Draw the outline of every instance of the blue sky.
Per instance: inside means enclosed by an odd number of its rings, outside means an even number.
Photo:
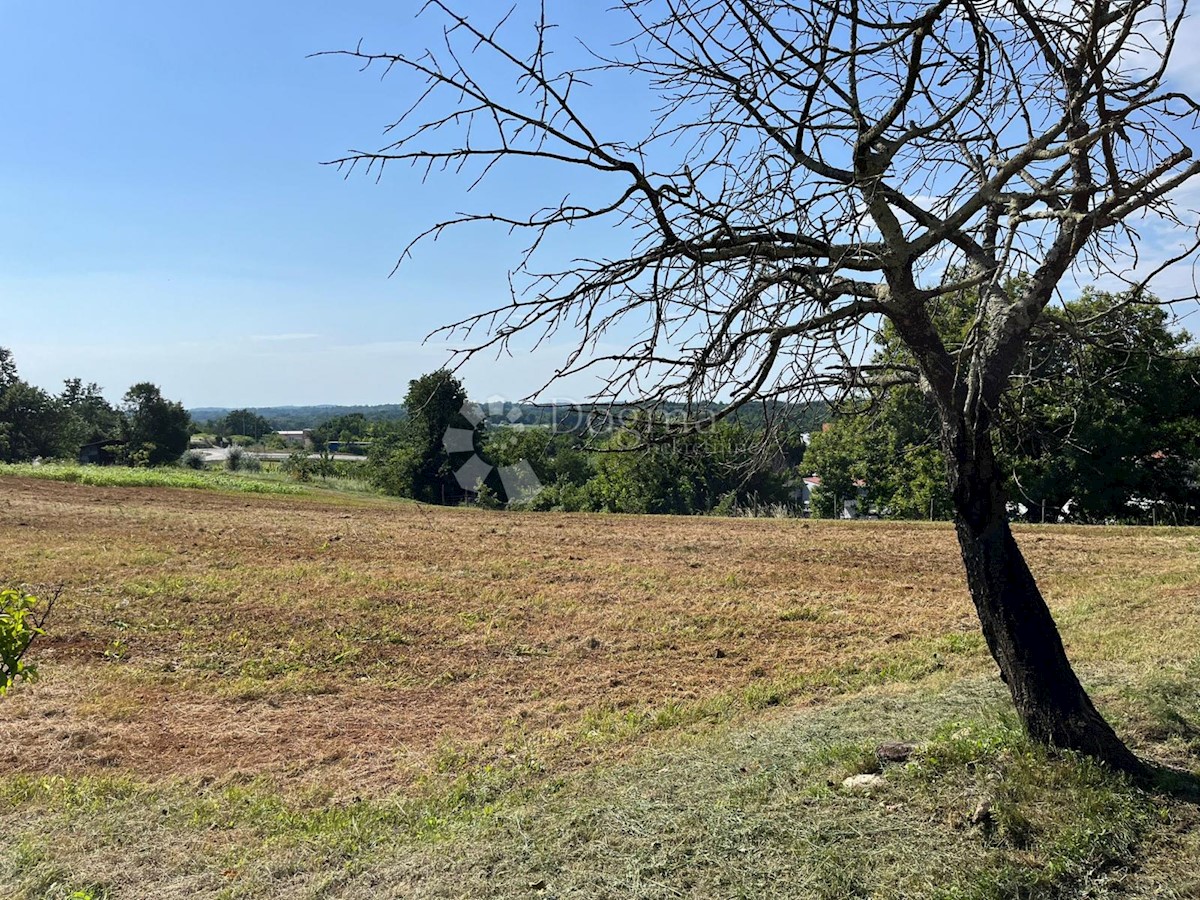
[[[375,149],[383,127],[406,94],[402,82],[362,73],[347,59],[305,57],[316,51],[352,47],[361,37],[377,47],[415,46],[433,23],[414,19],[415,2],[212,2],[185,4],[124,0],[118,3],[0,0],[0,102],[5,122],[0,157],[0,344],[12,348],[23,376],[51,391],[70,375],[98,381],[113,398],[135,381],[152,380],[189,406],[399,402],[409,379],[446,361],[446,349],[420,343],[436,325],[504,300],[514,244],[500,235],[429,246],[396,276],[388,277],[401,247],[439,214],[521,192],[521,185],[499,183],[476,201],[456,197],[453,180],[423,188],[404,171],[377,183],[319,165],[351,148]],[[479,360],[463,371],[471,395],[519,397],[537,387],[551,357],[522,354],[513,360]]]
[[[0,344],[13,350],[23,377],[52,391],[71,375],[99,382],[114,400],[134,381],[151,380],[188,406],[399,402],[410,379],[445,362],[447,347],[420,343],[433,328],[505,300],[505,274],[521,244],[496,230],[469,232],[429,245],[389,279],[397,254],[414,233],[446,213],[498,204],[520,210],[532,187],[517,178],[493,180],[477,196],[465,197],[462,182],[443,177],[424,187],[409,172],[392,170],[383,181],[341,175],[320,163],[354,148],[376,149],[382,129],[412,95],[402,78],[362,74],[345,58],[306,58],[317,51],[351,47],[361,38],[378,49],[419,48],[431,36],[434,19],[414,19],[417,0],[335,3],[312,0],[210,0],[204,3],[0,0],[0,100],[4,125],[0,146]],[[519,398],[536,389],[561,356],[561,347],[507,358],[475,360],[462,373],[473,398]],[[551,11],[598,46],[606,44],[604,2],[560,0]],[[649,96],[608,94],[593,100],[600,121],[628,123],[649,112]],[[581,399],[595,383],[584,377],[558,386],[546,396]],[[500,7],[490,0],[465,0],[460,6],[492,18]],[[1179,53],[1186,87],[1195,88],[1197,64]],[[536,188],[556,190],[555,173],[539,173]]]

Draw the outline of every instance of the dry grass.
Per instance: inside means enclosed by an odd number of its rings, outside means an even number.
[[[906,884],[964,883],[962,896],[1004,896],[1056,865],[1092,867],[1124,853],[1147,833],[1147,801],[1032,760],[1014,777],[1006,748],[987,747],[988,762],[893,786],[885,802],[856,803],[823,787],[876,738],[930,739],[947,720],[1005,708],[969,604],[951,530],[941,525],[498,513],[432,508],[368,497],[256,496],[149,488],[111,488],[0,477],[0,569],[5,581],[66,586],[46,638],[34,649],[45,678],[0,703],[0,787],[12,810],[0,820],[16,839],[0,857],[0,885],[26,897],[88,896],[445,896],[538,893],[541,880],[571,895],[671,896],[686,876],[694,896],[761,894],[783,876],[778,896],[837,895],[837,870],[858,867],[843,887],[924,897]],[[1200,745],[1200,534],[1198,530],[1024,528],[1019,537],[1061,623],[1068,647],[1107,711],[1144,752],[1192,768]],[[1044,847],[996,849],[960,825],[991,777],[1017,779],[1010,792],[1045,833]],[[1168,810],[1162,851],[1141,860],[1147,897],[1174,878],[1195,854],[1196,816]],[[1118,835],[1098,851],[1053,843],[1103,824],[1108,815]],[[765,847],[752,864],[743,847]]]
[[[652,728],[794,699],[817,698],[873,682],[985,670],[986,663],[948,528],[920,525],[492,513],[371,500],[319,500],[144,489],[106,489],[6,478],[0,568],[11,581],[67,585],[47,638],[36,650],[46,677],[34,690],[18,691],[0,708],[0,765],[28,773],[128,772],[140,778],[245,772],[381,793],[408,783],[449,746],[470,746],[485,757],[520,743],[551,741],[575,765],[597,745],[612,744]],[[1022,539],[1062,620],[1075,657],[1136,670],[1187,659],[1199,643],[1200,539],[1194,531],[1037,529]]]

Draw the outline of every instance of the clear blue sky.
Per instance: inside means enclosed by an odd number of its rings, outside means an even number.
[[[422,47],[434,22],[413,19],[420,1],[216,0],[189,4],[144,0],[0,0],[0,344],[12,349],[23,377],[55,392],[66,376],[98,381],[114,399],[135,381],[151,380],[188,406],[398,402],[409,379],[446,361],[445,347],[420,345],[432,328],[505,299],[505,274],[519,245],[492,229],[425,246],[416,260],[388,279],[397,255],[411,234],[448,212],[525,199],[531,186],[497,180],[476,198],[461,197],[461,182],[443,178],[423,189],[409,173],[393,170],[383,182],[342,176],[319,163],[353,148],[376,149],[384,126],[410,95],[400,77],[383,81],[340,58],[305,58],[315,51],[351,47],[362,37],[375,50]],[[471,396],[518,398],[537,388],[559,356],[553,349],[540,354],[473,362],[463,373]],[[607,41],[602,0],[554,0],[552,13],[600,47]],[[627,119],[649,110],[650,96],[597,97],[597,114]],[[1178,55],[1188,88],[1196,88],[1198,65],[1186,46]],[[553,396],[582,398],[592,383],[580,379],[555,389]],[[492,18],[502,6],[491,0],[463,0],[462,7]]]
[[[457,202],[453,180],[423,189],[405,171],[380,183],[357,176],[348,180],[319,163],[351,149],[378,148],[382,129],[407,95],[401,80],[361,73],[345,58],[305,58],[315,51],[353,47],[360,37],[379,50],[416,46],[433,23],[414,19],[415,0],[384,2],[204,2],[0,0],[0,311],[0,345],[12,348],[23,377],[53,391],[70,375],[98,381],[113,398],[135,381],[152,380],[189,406],[399,402],[409,379],[446,361],[445,348],[419,346],[433,327],[503,300],[514,246],[499,234],[430,246],[393,278],[387,277],[407,238],[441,214],[522,192],[522,185],[497,183],[493,195]],[[474,362],[464,373],[471,395],[519,397],[538,386],[552,356]],[[492,15],[496,4],[481,0],[474,5]]]

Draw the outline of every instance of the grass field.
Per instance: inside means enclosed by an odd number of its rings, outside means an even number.
[[[1018,536],[1045,588],[1073,658],[1101,706],[1142,755],[1178,771],[1140,788],[1071,758],[1050,758],[1023,741],[978,634],[949,528],[941,525],[495,513],[426,507],[344,492],[262,493],[75,484],[0,477],[0,574],[4,581],[66,588],[35,655],[45,677],[0,699],[0,897],[81,899],[107,897],[825,897],[1200,897],[1200,836],[1195,779],[1200,763],[1200,530],[1026,528]],[[878,769],[873,747],[891,739],[917,742],[916,754],[862,793],[841,789],[842,778]]]
[[[231,472],[220,468],[195,470],[176,467],[144,468],[120,466],[77,465],[73,463],[50,462],[36,464],[0,463],[0,477],[21,477],[105,487],[162,487],[213,490],[267,494],[322,494],[331,491],[344,491],[360,493],[378,493],[367,481],[357,478],[335,477],[315,477],[311,482],[299,483],[280,471],[277,463],[264,463],[260,470]]]

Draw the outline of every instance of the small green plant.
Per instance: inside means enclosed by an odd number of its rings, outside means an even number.
[[[103,654],[104,658],[113,662],[118,662],[125,658],[127,654],[127,646],[120,638],[116,638],[109,643]]]
[[[281,470],[292,477],[295,481],[302,482],[312,481],[313,465],[306,450],[301,449],[293,452],[281,465]]]
[[[712,515],[717,516],[723,516],[727,517],[736,515],[738,507],[738,496],[736,491],[728,491],[720,496],[719,500],[714,506],[712,510]]]
[[[25,662],[23,658],[35,638],[44,633],[43,627],[60,592],[55,593],[38,615],[39,599],[20,588],[0,590],[0,696],[4,695],[18,680],[32,681],[38,676],[35,664]]]
[[[499,509],[503,507],[503,503],[492,488],[480,479],[476,486],[476,494],[475,501],[478,506],[485,509]]]

